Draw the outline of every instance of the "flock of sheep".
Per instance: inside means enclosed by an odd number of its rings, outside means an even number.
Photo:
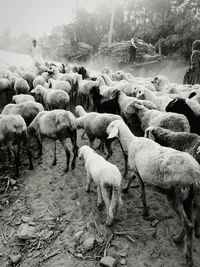
[[[42,143],[44,137],[52,139],[54,143],[53,165],[57,163],[56,152],[56,141],[59,140],[66,154],[66,165],[65,172],[69,171],[70,155],[66,140],[70,139],[72,146],[73,157],[70,168],[75,169],[76,157],[84,159],[87,176],[86,191],[89,192],[93,180],[97,185],[98,200],[96,205],[100,206],[105,203],[107,216],[106,225],[112,225],[118,208],[122,205],[121,192],[127,193],[132,182],[136,177],[140,186],[143,208],[143,216],[149,216],[145,193],[145,184],[153,186],[167,196],[168,201],[179,217],[181,222],[180,232],[174,237],[174,242],[182,242],[185,236],[185,253],[187,266],[193,266],[192,249],[193,228],[196,237],[200,237],[200,110],[200,85],[193,86],[170,83],[165,76],[157,76],[153,78],[144,78],[136,77],[122,71],[113,72],[109,67],[105,67],[101,73],[88,73],[84,67],[72,66],[59,66],[46,64],[38,69],[34,67],[27,69],[12,67],[0,72],[0,95],[5,94],[8,103],[4,108],[0,116],[0,145],[7,147],[9,157],[14,159],[15,176],[19,176],[20,154],[20,149],[22,145],[26,148],[30,169],[33,169],[32,154],[30,147],[30,139],[35,138],[38,144],[38,156],[42,156]],[[130,177],[127,185],[122,191],[122,176],[117,166],[107,161],[113,154],[112,142],[117,139],[124,155],[125,164],[123,178],[131,171]],[[79,148],[77,144],[77,129],[83,129],[81,139],[85,134],[89,141],[89,146],[85,145]],[[103,150],[105,145],[107,153],[105,159],[93,150],[94,139],[100,139],[99,149]],[[141,131],[145,137],[139,137],[134,134],[137,130]],[[195,217],[193,225],[192,219],[195,206]]]

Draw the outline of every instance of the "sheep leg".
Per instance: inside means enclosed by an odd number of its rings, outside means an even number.
[[[195,196],[195,198],[194,203],[196,207],[194,227],[195,236],[196,238],[200,238],[200,194],[199,189],[196,189]]]
[[[148,208],[147,206],[146,199],[145,188],[144,183],[139,175],[137,175],[137,176],[139,183],[141,191],[141,196],[143,204],[143,216],[148,216],[149,214]]]
[[[183,218],[180,206],[181,205],[180,201],[177,196],[178,192],[174,192],[174,190],[172,190],[167,196],[168,201],[170,205],[174,210],[180,219],[181,221],[181,228],[178,234],[177,234],[173,237],[173,241],[176,243],[181,243],[185,235],[185,227],[184,218]]]
[[[102,194],[101,189],[100,185],[99,187],[98,185],[97,190],[98,198],[97,203],[97,207],[100,208],[102,206],[103,202]]]
[[[113,153],[111,145],[113,140],[107,139],[105,141],[105,145],[108,152],[106,156],[106,160],[107,160],[111,157]]]
[[[74,155],[72,161],[71,166],[72,170],[75,169],[76,159],[76,158],[78,154],[77,138],[77,134],[75,131],[74,135],[72,135],[70,139],[71,139],[71,141],[73,148],[72,150]]]
[[[24,145],[26,149],[26,151],[29,161],[29,169],[32,170],[33,170],[32,158],[32,154],[31,153],[29,144],[28,140],[28,136],[27,133],[24,137]]]
[[[56,140],[54,140],[53,143],[53,152],[54,158],[53,156],[52,166],[55,166],[57,164],[56,151]]]
[[[92,178],[90,173],[87,169],[87,183],[85,189],[86,192],[90,192],[90,187],[92,183]]]
[[[109,185],[105,184],[104,185],[102,189],[102,195],[106,208],[107,219],[106,220],[106,225],[109,226],[112,224],[113,219],[114,218],[110,217],[109,211],[111,200],[111,192],[110,188],[111,189]]]
[[[83,128],[83,131],[81,135],[81,139],[86,139],[85,134],[85,130]]]
[[[38,155],[36,156],[41,157],[42,155],[42,139],[41,135],[36,132],[35,131],[35,136],[38,144],[39,150]]]
[[[89,140],[89,145],[92,149],[94,142],[95,138],[90,136],[88,136]]]
[[[128,171],[128,157],[126,153],[125,153],[121,144],[120,140],[117,139],[122,150],[124,158],[124,165],[125,163],[124,170],[123,177],[124,179],[127,175]]]
[[[13,155],[14,155],[14,159],[15,171],[14,172],[16,177],[19,177],[19,161],[18,154],[14,147],[11,147],[10,145],[10,150]]]
[[[120,197],[120,188],[116,187],[113,187],[112,196],[109,209],[109,213],[110,223],[109,221],[107,225],[111,225],[113,222],[115,214],[117,210]]]
[[[66,154],[66,169],[65,167],[64,172],[68,172],[69,170],[70,156],[70,151],[68,149],[65,141],[67,140],[64,139],[62,140],[60,140],[60,142],[64,149]]]
[[[128,193],[130,186],[133,180],[135,180],[136,177],[134,173],[133,175],[130,176],[126,187],[123,188],[122,192],[124,193]]]
[[[186,263],[189,267],[193,266],[192,249],[192,237],[193,233],[192,214],[192,208],[194,196],[194,192],[193,187],[192,185],[190,188],[189,194],[186,200],[184,200],[183,205],[181,205],[182,216],[183,216],[185,223],[186,227],[186,231],[185,248],[184,252],[186,259]]]

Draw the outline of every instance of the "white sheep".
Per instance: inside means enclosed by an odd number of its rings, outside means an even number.
[[[189,123],[187,119],[183,114],[179,114],[171,112],[164,112],[156,110],[150,110],[136,100],[136,101],[132,102],[129,106],[127,106],[126,112],[129,116],[132,114],[137,114],[140,120],[141,125],[141,129],[145,132],[146,129],[150,126],[162,127],[163,128],[172,130],[178,132],[182,131],[189,132],[190,132],[190,127]]]
[[[19,178],[19,168],[20,152],[20,148],[22,141],[26,147],[27,154],[29,159],[29,169],[33,169],[32,159],[28,141],[27,130],[26,124],[23,118],[19,115],[15,115],[11,114],[12,115],[0,115],[0,144],[6,144],[8,148],[9,154],[13,155],[15,168],[15,176]],[[15,145],[17,146],[15,149]]]
[[[141,88],[136,89],[136,98],[140,99],[141,100],[148,100],[152,102],[156,105],[157,109],[161,111],[165,111],[165,109],[168,104],[172,99],[169,96],[165,95],[160,96],[156,96],[155,93],[149,90],[144,87],[139,87]]]
[[[78,128],[84,129],[85,132],[89,140],[90,147],[92,148],[94,143],[95,139],[99,139],[105,144],[108,154],[107,152],[106,159],[107,159],[111,156],[113,152],[112,149],[111,144],[113,140],[107,140],[107,135],[106,131],[107,127],[111,121],[118,119],[122,120],[122,119],[119,115],[103,113],[91,112],[85,113],[87,114],[82,113],[80,117],[76,119],[76,123]]]
[[[46,80],[40,75],[38,75],[38,77],[37,75],[33,81],[33,88],[34,88],[38,85],[40,85],[45,86],[46,82]]]
[[[31,92],[37,100],[43,104],[47,110],[60,109],[67,109],[69,105],[70,98],[66,91],[60,90],[51,90],[44,87],[40,85],[37,85]]]
[[[133,175],[130,179],[126,189],[128,190],[133,179],[137,177],[140,185],[143,204],[144,209],[143,214],[148,216],[148,210],[146,202],[144,183],[157,187],[164,191],[167,195],[169,203],[184,222],[184,226],[186,230],[185,251],[187,266],[192,266],[193,261],[192,258],[192,235],[193,229],[191,211],[192,213],[193,187],[200,187],[200,167],[196,160],[189,154],[185,152],[181,152],[171,148],[161,146],[152,140],[142,137],[137,137],[133,135],[126,124],[120,120],[116,120],[109,125],[107,131],[109,138],[117,137],[120,141],[124,151],[128,156],[128,163],[133,174]],[[180,234],[182,234],[183,228],[180,233],[176,236],[176,239],[180,238]],[[185,205],[187,205],[187,209],[186,211]]]
[[[29,101],[31,101],[35,102],[35,98],[33,96],[26,94],[18,94],[20,95],[16,95],[12,97],[12,99],[13,103],[17,104]]]
[[[84,158],[86,171],[87,171],[87,184],[85,189],[88,193],[93,180],[97,186],[98,197],[97,206],[100,207],[104,202],[106,206],[107,219],[106,220],[106,225],[109,226],[113,224],[115,214],[117,210],[118,205],[122,203],[121,196],[121,187],[122,177],[120,172],[116,165],[112,164],[105,160],[102,156],[98,155],[95,151],[88,146],[85,145],[80,148],[79,153],[79,158]]]
[[[3,116],[4,115],[13,114],[17,115],[21,115],[22,117],[25,121],[27,126],[30,124],[39,112],[44,111],[44,107],[39,103],[31,101],[27,101],[29,102],[24,102],[17,104],[7,104],[2,111]]]
[[[14,89],[17,95],[18,94],[28,94],[30,89],[28,82],[22,78],[17,78],[14,85]]]
[[[75,163],[78,151],[77,143],[77,134],[75,118],[73,114],[69,111],[62,110],[61,108],[57,110],[47,111],[43,111],[39,113],[28,127],[28,133],[35,136],[38,142],[39,150],[38,156],[42,156],[42,144],[43,136],[54,140],[54,155],[52,165],[56,165],[57,161],[56,154],[56,140],[59,140],[66,153],[66,167],[63,171],[68,172],[69,168],[70,158],[70,152],[67,147],[66,141],[69,137],[72,144],[72,148],[74,156],[71,164],[71,168],[74,169],[75,167]]]
[[[68,93],[69,94],[71,90],[71,86],[69,82],[65,81],[54,80],[53,78],[49,78],[48,82],[49,86],[49,88],[51,88],[55,90],[62,90]]]

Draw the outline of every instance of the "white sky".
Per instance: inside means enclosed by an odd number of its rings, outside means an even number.
[[[36,38],[40,35],[45,32],[50,34],[52,27],[63,24],[67,24],[73,20],[73,13],[77,1],[82,6],[89,10],[94,10],[97,4],[104,0],[0,0],[0,35],[5,29],[9,28],[12,34],[17,35],[21,32],[26,32],[32,34]]]

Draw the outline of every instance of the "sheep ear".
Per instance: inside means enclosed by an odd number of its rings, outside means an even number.
[[[138,103],[135,103],[135,107],[138,109],[142,109],[143,107],[143,105]]]
[[[153,134],[153,131],[149,129],[146,129],[144,137],[152,140],[155,141],[155,138]]]
[[[198,146],[196,150],[196,154],[199,155],[200,155],[200,146]]]
[[[107,138],[107,139],[111,139],[112,138],[117,137],[118,133],[118,128],[116,127],[114,127],[111,131],[108,137]]]

